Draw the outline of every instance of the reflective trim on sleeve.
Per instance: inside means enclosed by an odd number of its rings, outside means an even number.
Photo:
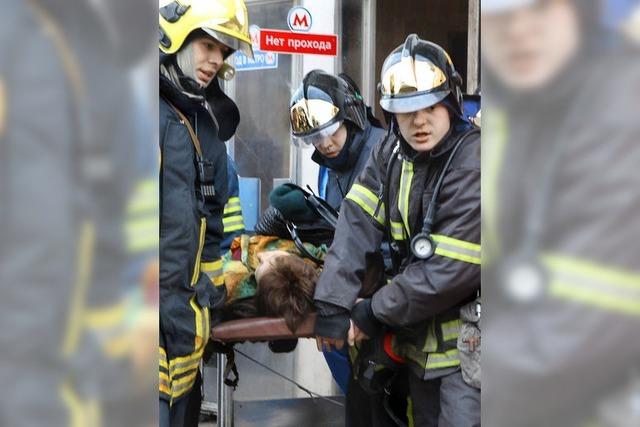
[[[238,197],[230,197],[226,205],[225,205],[223,213],[226,214],[236,212],[241,212],[241,205],[240,198]]]
[[[213,284],[217,286],[224,284],[223,267],[223,261],[220,259],[213,262],[203,262],[201,265],[201,271],[208,275]]]
[[[480,265],[481,263],[481,246],[477,244],[453,238],[448,236],[433,234],[432,237],[436,244],[435,254],[457,260]]]
[[[451,321],[445,322],[441,324],[443,339],[444,341],[457,340],[461,328],[461,324],[462,324],[460,319],[456,319]]]
[[[236,215],[234,216],[224,217],[223,220],[224,233],[228,233],[245,229],[242,215]]]
[[[127,215],[134,215],[152,211],[158,214],[159,204],[159,186],[157,180],[148,179],[138,182],[127,206]]]
[[[172,388],[172,398],[176,399],[190,391],[194,385],[197,374],[197,370],[184,377],[178,379],[174,379],[171,384]]]
[[[385,213],[384,205],[372,191],[359,184],[354,184],[345,198],[353,201],[378,222],[379,224],[384,225],[385,219]],[[377,209],[378,211],[377,215],[375,215]]]
[[[171,382],[169,376],[163,373],[164,372],[159,372],[159,392],[165,394],[169,396],[171,395]]]
[[[427,358],[427,362],[425,368],[426,370],[434,369],[438,369],[450,367],[459,366],[460,362],[457,349],[452,349],[442,353],[430,353]]]
[[[169,366],[167,362],[167,357],[165,349],[161,347],[159,347],[159,364],[160,368],[164,368],[167,372],[169,370]]]
[[[543,262],[550,274],[550,279],[548,292],[551,297],[575,302],[610,311],[635,316],[640,316],[640,274],[633,273],[589,262],[584,260],[556,254],[548,254],[543,257]]]
[[[134,190],[127,206],[127,219],[125,223],[125,232],[128,251],[133,253],[157,249],[159,245],[159,190],[157,180],[146,179],[139,182]]]
[[[402,168],[400,182],[400,189],[398,199],[398,208],[406,230],[407,230],[407,235],[411,235],[409,212],[409,199],[412,181],[414,173],[413,167],[413,163],[402,159]]]
[[[128,312],[130,301],[124,298],[121,301],[108,307],[87,309],[84,314],[86,327],[88,328],[97,329],[120,326],[124,323]]]
[[[190,299],[190,304],[194,311],[195,319],[195,333],[194,352],[186,356],[173,358],[169,362],[169,377],[171,380],[171,398],[175,399],[181,396],[187,392],[193,387],[201,359],[206,345],[209,339],[210,329],[209,309],[200,307],[196,302],[195,296]]]

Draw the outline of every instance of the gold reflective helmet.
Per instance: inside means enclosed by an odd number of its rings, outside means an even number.
[[[159,19],[159,30],[160,34],[159,49],[166,54],[174,54],[179,50],[190,33],[196,30],[201,29],[214,38],[234,50],[239,50],[253,59],[253,53],[249,30],[249,26],[247,9],[243,0],[160,0]]]
[[[381,93],[380,105],[386,111],[392,113],[407,113],[417,111],[434,105],[442,101],[450,95],[452,103],[457,115],[462,116],[462,96],[461,91],[462,79],[456,71],[450,58],[446,51],[437,44],[421,39],[415,34],[410,34],[402,45],[398,46],[386,59],[383,65],[381,75],[381,81],[378,86]]]
[[[290,114],[291,132],[295,142],[299,141],[309,145],[314,145],[336,132],[342,123],[346,120],[363,130],[366,122],[366,107],[362,98],[356,89],[342,77],[332,75],[320,70],[313,70],[304,77],[301,85],[294,93],[290,101]]]

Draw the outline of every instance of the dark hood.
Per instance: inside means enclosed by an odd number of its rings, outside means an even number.
[[[207,102],[211,109],[214,115],[218,125],[218,136],[222,141],[226,141],[232,137],[235,133],[239,124],[240,116],[238,108],[234,101],[225,94],[220,87],[218,78],[214,79],[204,92],[204,98],[191,98],[182,92],[165,76],[160,73],[160,95],[174,104],[183,112],[194,112],[199,108],[203,108],[202,104],[203,100]],[[167,59],[165,54],[165,58],[161,57],[161,61]]]
[[[358,160],[360,153],[369,137],[373,125],[368,120],[365,124],[365,129],[361,131],[350,123],[346,121],[348,132],[347,140],[340,153],[336,158],[330,159],[322,155],[318,150],[314,150],[312,157],[313,161],[321,166],[341,172],[352,168]]]

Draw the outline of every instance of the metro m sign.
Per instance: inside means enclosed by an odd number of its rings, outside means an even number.
[[[289,28],[293,31],[297,31],[306,32],[310,31],[312,23],[312,18],[310,13],[305,7],[297,6],[290,9],[288,15],[287,19]]]

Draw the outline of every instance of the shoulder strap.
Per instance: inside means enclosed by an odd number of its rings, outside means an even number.
[[[197,152],[198,156],[202,157],[202,153],[199,140],[190,122],[184,114],[172,103],[165,98],[165,100],[169,105],[176,113],[180,118],[181,122],[186,126],[190,136],[190,138]]]

